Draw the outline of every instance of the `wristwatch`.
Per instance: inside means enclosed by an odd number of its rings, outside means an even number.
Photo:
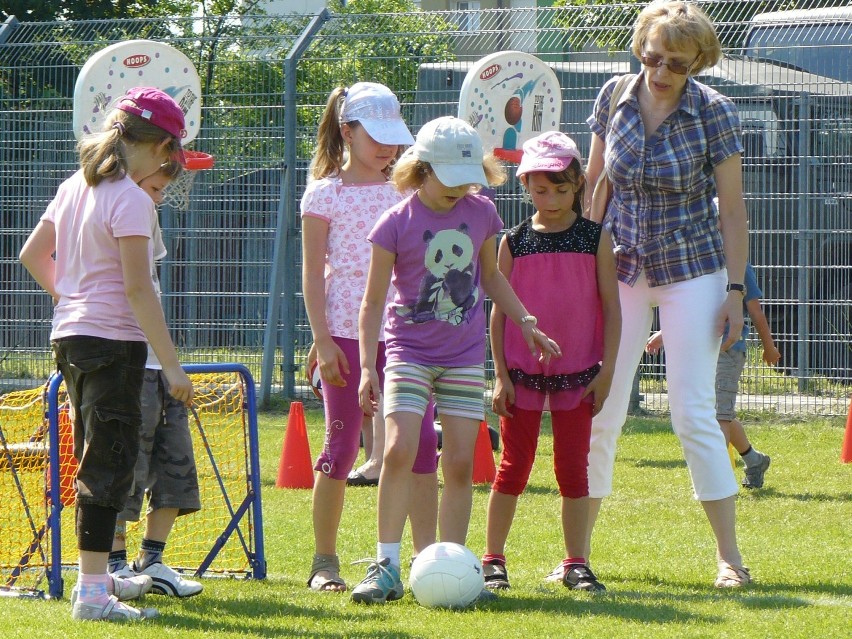
[[[531,315],[526,315],[520,319],[520,325],[523,326],[523,324],[530,323],[534,326],[538,325],[537,324],[537,319],[535,316]]]
[[[745,295],[745,288],[744,284],[736,283],[729,283],[727,286],[727,292],[733,291],[737,291],[744,295]]]

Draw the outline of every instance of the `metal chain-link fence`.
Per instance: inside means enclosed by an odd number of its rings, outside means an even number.
[[[6,23],[0,27],[0,201],[3,223],[0,240],[0,384],[12,386],[43,379],[53,370],[47,346],[52,304],[17,262],[17,253],[60,184],[77,167],[71,125],[74,82],[87,57],[115,42],[136,38],[158,39],[184,51],[196,66],[203,82],[202,129],[191,148],[215,155],[215,168],[197,174],[187,212],[163,207],[160,219],[169,253],[160,270],[166,316],[185,362],[239,361],[250,367],[261,382],[261,398],[277,393],[308,400],[302,368],[311,338],[300,295],[300,227],[298,208],[316,138],[316,128],[330,90],[362,80],[379,81],[396,91],[413,132],[433,117],[457,113],[459,92],[468,68],[481,57],[498,51],[519,50],[537,55],[557,72],[562,92],[562,130],[576,139],[585,156],[591,135],[585,121],[600,85],[613,75],[639,70],[627,51],[638,4],[612,3],[567,7],[358,15],[336,14],[41,23]],[[760,345],[753,333],[743,383],[743,407],[846,415],[846,385],[852,375],[850,307],[852,292],[852,11],[841,2],[761,2],[739,0],[699,2],[715,21],[727,58],[698,78],[736,100],[744,127],[745,188],[751,226],[751,259],[764,292],[765,309],[784,357],[777,371],[760,364]],[[662,360],[649,357],[640,368],[645,409],[666,409]],[[532,213],[513,177],[494,197],[507,228]],[[792,8],[798,12],[758,17],[762,12]]]

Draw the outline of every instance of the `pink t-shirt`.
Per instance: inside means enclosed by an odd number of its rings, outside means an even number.
[[[141,236],[151,239],[156,220],[154,205],[150,197],[128,177],[105,181],[93,188],[86,184],[82,171],[78,171],[61,185],[55,197],[41,218],[54,224],[56,233],[55,286],[60,299],[54,311],[51,339],[82,335],[122,341],[145,341],[145,336],[138,324],[126,296],[118,241],[120,237]],[[149,242],[149,259],[152,264],[153,243]]]
[[[401,201],[403,197],[390,182],[381,183],[346,185],[340,178],[330,177],[313,181],[308,184],[301,203],[301,216],[306,217],[315,217],[328,222],[325,283],[326,293],[326,312],[328,327],[332,336],[358,340],[358,314],[366,288],[372,248],[366,238],[384,211]]]

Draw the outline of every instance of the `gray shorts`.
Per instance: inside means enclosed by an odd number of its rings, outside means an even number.
[[[134,486],[126,502],[125,510],[118,516],[121,521],[139,521],[144,497],[148,493],[148,512],[162,508],[177,508],[181,516],[201,510],[199,487],[186,406],[168,394],[168,384],[161,370],[146,369],[141,396],[142,414],[139,451],[134,473]]]
[[[736,403],[741,375],[744,368],[746,353],[738,350],[730,350],[720,352],[717,364],[716,379],[716,416],[718,421],[733,421],[736,417]]]

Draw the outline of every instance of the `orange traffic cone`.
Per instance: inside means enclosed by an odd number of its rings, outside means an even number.
[[[491,439],[486,421],[482,420],[480,424],[474,452],[473,477],[473,483],[478,484],[493,482],[496,476],[496,468],[491,443]]]
[[[276,488],[305,488],[309,489],[313,487],[313,471],[302,402],[291,402],[276,482]]]
[[[844,463],[848,463],[852,462],[852,401],[851,399],[849,412],[847,420],[844,438],[841,451],[841,461]]]

